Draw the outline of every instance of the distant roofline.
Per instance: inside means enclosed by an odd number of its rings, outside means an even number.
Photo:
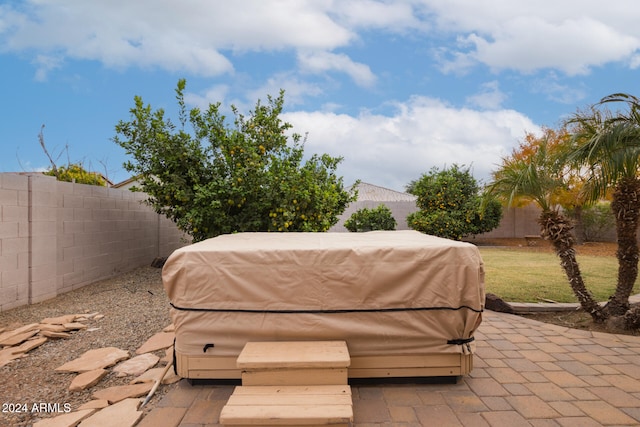
[[[401,192],[377,185],[364,182],[360,182],[357,187],[358,193],[358,201],[377,201],[381,202],[388,201],[402,201],[415,202],[418,197],[407,193]],[[347,188],[350,192],[354,187],[353,185]]]

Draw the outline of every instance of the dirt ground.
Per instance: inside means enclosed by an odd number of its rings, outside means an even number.
[[[529,246],[524,238],[517,238],[513,239],[469,239],[468,241],[479,246],[502,246],[525,251],[553,252],[553,248],[549,242],[541,239],[535,242],[533,245]],[[581,255],[610,256],[615,256],[617,248],[617,244],[613,242],[587,242],[580,245],[576,245],[576,254]]]
[[[88,329],[75,331],[70,338],[62,339],[52,339],[30,352],[23,358],[0,367],[0,402],[3,406],[0,412],[0,426],[26,427],[41,419],[59,415],[62,407],[73,410],[92,399],[93,392],[113,386],[129,384],[133,376],[119,377],[112,371],[95,386],[83,391],[70,391],[69,386],[75,374],[55,372],[56,368],[92,349],[112,347],[128,351],[131,356],[135,356],[135,351],[150,337],[170,324],[168,300],[162,286],[160,269],[149,267],[142,268],[100,281],[41,303],[20,307],[0,313],[0,329],[10,330],[22,325],[39,322],[45,318],[71,314],[100,313],[104,318],[87,322]],[[171,386],[161,386],[151,401],[143,410],[148,413]],[[36,410],[42,402],[52,409]],[[156,351],[156,356],[163,357],[165,351]]]

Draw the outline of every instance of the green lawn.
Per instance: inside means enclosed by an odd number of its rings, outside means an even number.
[[[495,294],[506,301],[519,302],[540,302],[546,300],[552,300],[558,302],[577,302],[559,262],[559,258],[554,253],[526,251],[511,249],[480,247],[479,249],[485,265],[485,280],[486,292]],[[605,301],[614,293],[617,277],[617,259],[612,256],[582,256],[578,255],[577,259],[586,285],[598,301]],[[635,293],[640,288],[636,281]]]

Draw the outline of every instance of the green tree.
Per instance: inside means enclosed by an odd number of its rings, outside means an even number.
[[[175,222],[180,229],[189,234],[197,241],[227,233],[251,231],[326,231],[337,222],[338,216],[355,197],[346,191],[336,169],[342,159],[325,155],[313,155],[303,162],[304,142],[298,133],[287,136],[292,126],[279,118],[284,105],[284,91],[276,98],[269,97],[266,106],[259,101],[249,116],[242,115],[232,106],[234,117],[233,126],[228,125],[226,117],[220,112],[220,104],[210,104],[206,112],[196,108],[186,111],[183,94],[187,82],[183,79],[178,82],[176,94],[179,110],[179,126],[164,118],[164,109],[153,110],[138,96],[134,97],[135,105],[130,111],[132,120],[118,122],[114,139],[134,159],[125,163],[125,169],[135,174],[140,182],[140,189],[149,195],[148,204]],[[192,126],[192,134],[184,130],[187,122]]]
[[[430,172],[422,175],[418,180],[410,182],[406,188],[407,192],[417,196],[417,204],[420,210],[409,215],[407,221],[410,227],[421,232],[447,238],[459,240],[468,235],[480,234],[492,230],[498,226],[502,215],[502,206],[497,200],[490,201],[481,206],[480,188],[468,169],[463,169],[456,164],[449,168],[441,171],[437,168],[433,168]]]
[[[493,181],[486,187],[486,195],[492,198],[497,196],[508,206],[518,202],[534,202],[542,209],[538,219],[542,237],[551,241],[567,277],[572,290],[584,310],[591,315],[595,322],[604,322],[606,315],[584,283],[576,256],[574,245],[575,239],[572,233],[572,221],[561,212],[557,200],[566,192],[567,182],[565,173],[566,167],[562,160],[561,151],[552,149],[559,146],[550,144],[549,133],[534,143],[523,144],[508,157],[503,159],[501,167],[493,175]]]
[[[583,168],[588,175],[589,191],[592,200],[598,200],[604,197],[609,187],[613,187],[611,207],[615,219],[618,246],[617,255],[619,265],[617,286],[615,293],[606,305],[606,312],[613,316],[625,316],[630,307],[629,298],[634,286],[638,273],[638,262],[639,252],[637,238],[637,233],[640,217],[640,178],[638,174],[640,166],[640,99],[629,94],[617,93],[606,97],[586,111],[576,113],[568,122],[575,127],[574,148],[569,158],[579,167]],[[604,106],[610,103],[623,104],[626,109],[612,113]],[[635,318],[635,322],[639,323],[640,315],[629,314],[628,319]]]
[[[347,229],[352,232],[361,232],[377,230],[395,230],[397,223],[390,209],[382,203],[377,207],[372,209],[364,208],[360,209],[353,213],[350,217],[344,224]]]

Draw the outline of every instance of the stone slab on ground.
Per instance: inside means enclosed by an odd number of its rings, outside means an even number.
[[[115,425],[119,427],[131,427],[137,424],[140,419],[143,415],[143,411],[137,411],[140,404],[140,399],[124,399],[124,400],[105,408],[94,414],[80,423],[78,427],[111,427]],[[117,424],[113,424],[115,420]]]
[[[41,420],[34,423],[32,427],[73,427],[77,426],[80,422],[93,414],[97,409],[84,409],[60,415],[54,417]]]
[[[171,346],[165,350],[165,354],[163,358],[162,358],[160,362],[163,363],[170,363],[173,361],[174,351],[174,347],[173,345]]]
[[[33,329],[28,331],[16,334],[9,337],[0,342],[0,346],[14,346],[18,345],[37,334],[40,331],[37,329]]]
[[[13,351],[13,347],[9,347],[0,351],[0,367],[7,365],[9,363],[14,360],[25,356],[25,353],[14,353]]]
[[[78,330],[83,330],[88,328],[88,326],[83,323],[79,322],[75,321],[77,322],[66,323],[62,325],[67,331]]]
[[[38,329],[39,323],[32,323],[18,328],[0,333],[0,346],[7,345],[2,343],[13,336],[18,335],[27,332]]]
[[[131,384],[134,384],[148,382],[155,382],[157,378],[161,375],[165,368],[155,368],[147,371],[138,377],[131,381]],[[173,370],[169,369],[162,379],[161,384],[172,384],[180,380],[182,377],[177,376]]]
[[[60,332],[64,332],[68,330],[62,325],[58,324],[51,324],[41,323],[37,328],[41,330],[39,331]]]
[[[36,337],[38,338],[31,339],[24,342],[18,346],[15,346],[9,349],[15,354],[23,354],[28,352],[38,347],[48,341],[48,338],[44,337]]]
[[[140,383],[140,384],[117,386],[109,387],[95,392],[91,395],[95,399],[105,399],[112,404],[130,398],[140,397],[149,393],[154,384],[150,383]]]
[[[104,348],[94,349],[86,352],[78,358],[66,363],[54,370],[57,372],[85,372],[101,368],[105,368],[114,365],[119,362],[128,358],[130,352],[113,347],[106,347]]]
[[[84,372],[76,376],[72,381],[69,387],[69,391],[79,391],[84,390],[93,386],[97,384],[108,372],[107,370],[101,368],[90,371]]]
[[[62,325],[66,323],[70,323],[74,322],[74,321],[78,315],[74,314],[70,314],[72,315],[65,315],[57,317],[47,318],[43,319],[40,323],[51,324],[58,324]]]
[[[109,406],[109,402],[105,399],[94,399],[85,403],[79,407],[78,406],[77,410],[92,409],[101,409],[106,407]]]
[[[168,348],[173,345],[175,337],[175,332],[161,332],[154,335],[147,340],[141,347],[136,350],[136,354],[142,354],[159,350]]]
[[[157,364],[160,359],[159,357],[152,353],[146,353],[134,357],[123,362],[122,362],[113,368],[113,372],[117,373],[118,378],[129,375],[140,375]]]
[[[43,331],[42,330],[41,335],[48,338],[57,339],[64,339],[72,337],[69,333],[65,332],[64,332]]]

